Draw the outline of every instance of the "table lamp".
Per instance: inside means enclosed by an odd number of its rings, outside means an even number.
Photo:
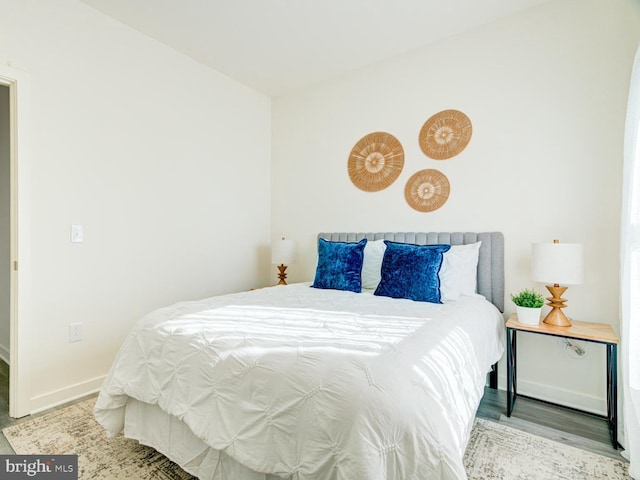
[[[292,240],[287,240],[283,237],[272,245],[272,263],[278,266],[279,273],[278,276],[279,280],[278,285],[286,285],[286,270],[288,265],[295,263],[296,251],[295,242]]]
[[[533,281],[551,284],[545,286],[553,297],[547,297],[551,310],[542,322],[560,327],[571,326],[571,322],[561,309],[566,307],[566,300],[561,297],[568,287],[563,285],[577,285],[583,283],[584,269],[583,261],[584,253],[582,244],[572,243],[560,243],[558,239],[551,243],[536,243],[532,245],[531,266]]]

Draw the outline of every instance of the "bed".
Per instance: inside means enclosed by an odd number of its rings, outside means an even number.
[[[124,434],[158,450],[199,479],[240,480],[435,479],[466,479],[462,460],[477,409],[489,374],[495,387],[495,364],[503,354],[504,240],[501,232],[433,233],[340,233],[318,234],[318,265],[315,281],[260,289],[175,304],[152,312],[141,319],[126,338],[101,389],[93,413],[110,436]],[[434,284],[407,280],[407,270],[400,271],[394,261],[409,264],[424,256],[438,277]],[[360,254],[360,291],[333,288],[332,281],[352,283],[354,277],[342,274]],[[473,291],[463,292],[461,277],[469,280],[469,251],[473,266]],[[345,251],[351,256],[344,265],[331,255]],[[436,295],[439,302],[413,298],[415,294]]]

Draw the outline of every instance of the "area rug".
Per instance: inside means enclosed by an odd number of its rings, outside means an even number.
[[[609,479],[632,480],[627,472],[628,464],[621,460],[617,460],[553,441],[486,420],[476,419],[465,455],[464,462],[469,480],[493,479],[516,480],[594,480]]]
[[[119,437],[108,440],[102,427],[98,425],[93,416],[94,397],[4,429],[3,433],[17,454],[78,454],[79,479],[115,480],[124,479],[157,480],[185,480],[194,478],[156,451],[135,441]],[[627,473],[627,465],[622,461],[612,459],[526,433],[497,423],[476,419],[465,457],[465,466],[470,480],[490,479],[507,480],[573,480],[610,479],[631,480]]]
[[[94,420],[93,411],[96,397],[83,401],[1,430],[17,454],[78,454],[79,480],[189,480],[194,478],[164,456],[151,448],[140,444],[136,441],[119,436],[114,438],[107,438],[104,429]]]

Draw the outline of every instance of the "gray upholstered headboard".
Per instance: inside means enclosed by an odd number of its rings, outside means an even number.
[[[495,305],[500,311],[504,313],[504,237],[501,232],[430,232],[426,233],[400,232],[359,233],[341,232],[333,233],[319,233],[318,238],[334,241],[354,242],[366,238],[370,240],[384,239],[404,243],[409,243],[421,245],[432,244],[446,244],[457,245],[481,242],[477,275],[477,291]]]

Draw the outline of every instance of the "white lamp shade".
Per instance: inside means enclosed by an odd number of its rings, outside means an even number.
[[[296,248],[294,240],[287,240],[283,238],[273,243],[272,248],[272,264],[281,265],[281,264],[288,265],[295,263],[296,252]]]
[[[584,279],[584,249],[582,244],[572,243],[537,243],[532,245],[531,262],[532,280],[538,282],[550,284],[569,285],[575,285],[582,284]]]

